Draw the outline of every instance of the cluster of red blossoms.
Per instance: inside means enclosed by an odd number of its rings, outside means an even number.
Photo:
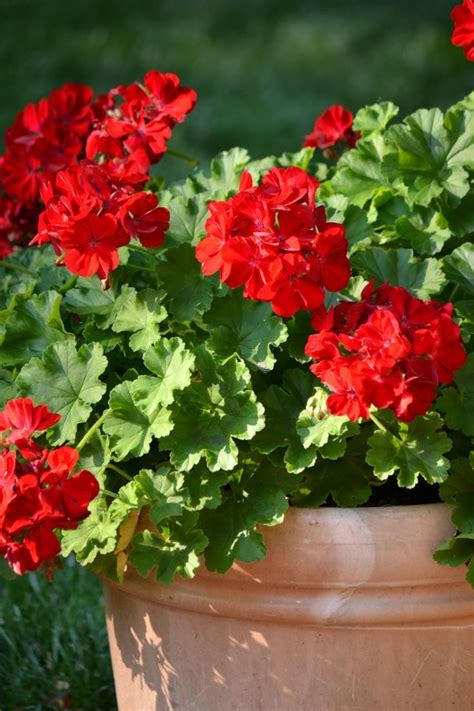
[[[346,415],[352,420],[369,417],[370,406],[391,409],[400,421],[407,422],[427,412],[436,396],[438,385],[452,382],[454,372],[465,363],[466,358],[459,327],[452,319],[452,305],[416,298],[404,289],[386,284],[376,288],[371,283],[363,290],[361,302],[343,302],[326,312],[323,307],[313,315],[312,326],[320,332],[310,336],[306,346],[306,354],[319,361],[310,368],[332,392],[327,401],[328,410],[335,415]]]
[[[84,150],[86,138],[95,120],[95,107],[92,90],[85,86],[77,84],[66,84],[35,104],[30,104],[17,114],[14,124],[6,131],[5,138],[6,151],[0,158],[0,188],[5,194],[0,200],[0,258],[13,251],[13,245],[19,244],[26,235],[34,233],[41,206],[40,199],[40,186],[44,178],[75,163]]]
[[[454,23],[454,28],[452,36],[452,43],[457,46],[463,47],[466,58],[470,61],[474,61],[474,0],[464,0],[462,4],[456,6],[451,13],[451,18]]]
[[[271,302],[274,312],[286,318],[303,309],[315,309],[323,303],[325,290],[338,291],[347,285],[350,275],[344,226],[326,221],[325,207],[315,207],[315,197],[318,181],[299,168],[272,168],[263,178],[260,185],[254,185],[250,173],[244,172],[241,178],[239,192],[226,201],[216,201],[209,204],[210,216],[206,223],[206,237],[196,246],[196,255],[206,276],[219,271],[221,281],[233,289],[245,285],[244,296],[256,300]]]
[[[313,147],[327,150],[328,157],[334,157],[332,153],[329,149],[337,144],[345,145],[351,149],[355,146],[360,137],[360,132],[353,131],[353,114],[341,105],[332,105],[317,118],[314,124],[312,132],[305,136],[304,147]]]
[[[4,557],[15,573],[20,574],[37,569],[41,564],[56,557],[60,551],[60,544],[54,532],[55,529],[74,529],[88,514],[88,504],[98,495],[99,487],[96,478],[89,472],[84,470],[72,475],[80,454],[74,449],[66,446],[51,450],[44,449],[31,437],[35,434],[47,430],[59,421],[60,416],[49,411],[45,405],[35,406],[30,398],[10,400],[0,414],[0,516],[0,555]]]
[[[165,152],[174,126],[185,119],[196,103],[196,92],[180,85],[177,75],[150,70],[143,82],[118,87],[95,99],[90,87],[68,84],[36,104],[30,104],[18,115],[14,125],[6,132],[7,151],[0,160],[0,186],[6,194],[0,203],[0,257],[8,255],[26,229],[35,236],[33,243],[52,243],[60,259],[73,272],[82,276],[97,274],[104,279],[118,266],[118,248],[137,238],[146,246],[155,247],[161,244],[169,222],[169,211],[159,207],[156,196],[143,190],[148,180],[151,164],[159,161]],[[40,216],[43,201],[46,208]]]

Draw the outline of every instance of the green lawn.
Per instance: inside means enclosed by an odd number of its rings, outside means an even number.
[[[68,559],[64,569],[59,571],[53,584],[47,583],[41,574],[35,573],[0,586],[0,711],[32,711],[63,708],[83,709],[89,711],[111,711],[116,708],[111,667],[108,652],[104,619],[104,610],[99,581]]]
[[[0,0],[0,16],[2,20],[0,103],[0,131],[4,131],[18,109],[67,81],[87,82],[98,91],[142,77],[150,67],[176,72],[199,92],[199,105],[183,127],[177,128],[172,146],[204,160],[218,151],[237,144],[248,147],[255,156],[298,149],[315,116],[331,103],[340,102],[353,109],[384,98],[400,104],[403,115],[421,106],[446,106],[472,89],[474,66],[464,59],[462,51],[451,46],[450,1],[377,0],[301,0],[297,4],[286,0],[145,0],[78,0]],[[114,708],[113,686],[107,652],[100,587],[95,579],[75,566],[67,566],[50,586],[37,575],[0,586],[0,711],[58,708],[70,699],[74,709],[108,711]]]

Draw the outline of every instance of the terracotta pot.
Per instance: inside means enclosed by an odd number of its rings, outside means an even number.
[[[464,580],[464,570],[440,566],[432,560],[432,550],[453,531],[449,507],[441,505],[348,509],[291,509],[283,525],[264,530],[269,553],[263,561],[248,565],[236,564],[224,577],[203,571],[192,581],[179,580],[167,588],[129,573],[123,586],[105,583],[108,630],[120,711],[178,710],[183,711],[343,711],[474,711],[474,593]]]

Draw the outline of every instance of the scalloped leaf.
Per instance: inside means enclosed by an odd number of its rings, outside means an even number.
[[[61,419],[51,432],[50,441],[55,445],[74,441],[78,425],[87,421],[91,413],[93,404],[98,403],[107,388],[98,377],[103,374],[107,366],[107,360],[100,345],[95,343],[82,345],[78,350],[74,338],[52,344],[44,352],[41,358],[34,358],[21,369],[16,381],[21,394],[32,398],[34,402],[46,404],[52,411],[61,415]]]

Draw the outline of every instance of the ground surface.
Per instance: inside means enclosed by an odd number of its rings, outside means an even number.
[[[18,109],[68,81],[86,82],[98,91],[139,78],[151,67],[179,73],[186,84],[199,90],[199,108],[175,134],[172,146],[204,160],[218,151],[240,143],[256,156],[298,149],[316,114],[333,102],[342,102],[352,109],[382,99],[394,100],[405,114],[421,106],[447,105],[472,90],[474,66],[464,60],[462,52],[450,46],[450,1],[376,0],[302,0],[296,4],[283,0],[249,0],[241,4],[230,0],[153,0],[138,2],[119,0],[42,0],[0,0],[2,24],[0,102],[0,133],[4,131]],[[50,587],[36,575],[13,583],[0,583],[0,711],[62,708],[107,711],[115,709],[110,665],[107,654],[100,586],[90,575],[76,567],[67,567]]]

